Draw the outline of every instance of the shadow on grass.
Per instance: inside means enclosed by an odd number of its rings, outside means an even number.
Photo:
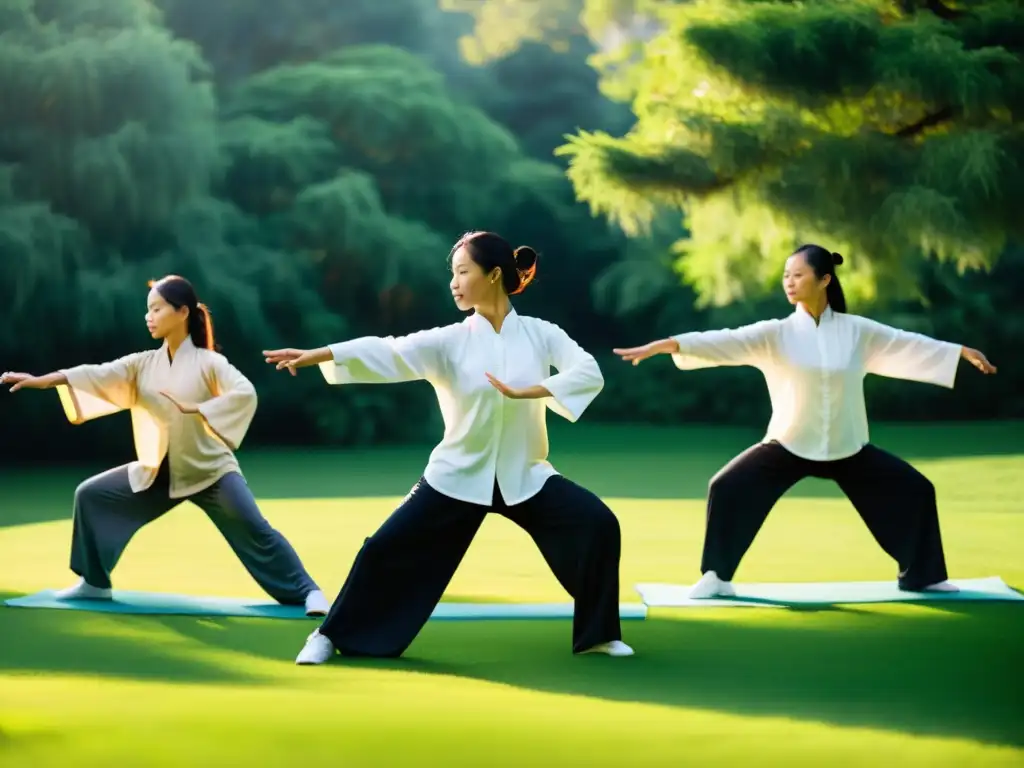
[[[654,611],[646,622],[623,622],[625,637],[639,654],[629,659],[569,655],[571,621],[430,622],[404,658],[396,660],[336,659],[335,673],[349,666],[495,682],[531,690],[612,700],[719,711],[748,716],[776,716],[847,727],[865,727],[908,734],[968,738],[987,743],[1024,747],[1024,694],[1019,681],[1024,678],[1024,612],[1019,605],[933,603],[880,610],[860,606],[792,611],[772,609]],[[122,678],[155,678],[179,682],[273,684],[269,681],[202,661],[211,650],[281,662],[281,675],[292,675],[294,658],[315,623],[253,619],[205,619],[185,617],[101,617],[129,630],[96,632],[96,615],[62,611],[3,609],[5,651],[0,659],[4,671],[67,672]],[[162,644],[131,636],[131,632],[154,634],[179,639]],[[316,687],[317,670],[302,669],[301,684]]]
[[[648,499],[705,499],[708,480],[731,458],[761,438],[764,430],[732,427],[657,427],[592,424],[561,425],[551,422],[551,460],[558,470],[602,496]],[[241,458],[242,468],[256,496],[261,499],[302,498],[403,497],[421,475],[432,445],[341,450],[303,449],[243,451]],[[1015,455],[1024,447],[1024,422],[872,426],[872,438],[878,445],[913,462],[933,459]],[[0,485],[5,501],[0,527],[70,518],[73,493],[78,483],[108,466],[89,462],[79,465],[28,467],[0,474]],[[833,483],[811,480],[800,483],[789,493],[791,497],[841,497]]]
[[[0,654],[0,672],[29,674],[48,673],[98,676],[137,680],[151,680],[211,684],[256,684],[264,682],[263,678],[231,669],[220,663],[206,659],[187,643],[180,642],[180,632],[153,634],[154,624],[144,616],[101,614],[78,611],[14,608],[0,605],[0,640],[3,650]],[[0,601],[19,596],[11,593],[0,593]]]

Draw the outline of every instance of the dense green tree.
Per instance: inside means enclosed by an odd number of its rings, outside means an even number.
[[[1024,235],[1024,221],[1015,209],[1023,191],[1024,135],[1019,118],[1024,102],[1024,6],[1010,0],[943,2],[936,0],[809,0],[801,3],[703,0],[694,3],[661,3],[662,32],[648,43],[634,70],[636,125],[624,138],[583,130],[562,150],[571,160],[571,178],[584,201],[637,233],[658,209],[668,206],[683,210],[691,236],[679,244],[684,274],[704,299],[721,304],[764,288],[777,278],[782,255],[799,241],[819,240],[848,255],[848,283],[855,296],[910,296],[921,254],[967,267],[990,266],[1009,240]]]

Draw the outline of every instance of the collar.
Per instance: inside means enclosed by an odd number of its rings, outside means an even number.
[[[186,335],[185,339],[181,343],[173,359],[177,360],[184,353],[194,352],[196,348],[192,340],[190,335]],[[165,359],[170,360],[170,355],[169,344],[165,339],[162,344],[160,350]]]
[[[510,310],[506,315],[502,324],[500,333],[495,335],[506,336],[515,332],[520,322],[519,317],[514,308],[510,306]],[[467,319],[472,329],[476,331],[495,333],[493,326],[485,319],[475,312]]]
[[[827,305],[820,318],[817,324],[814,319],[808,311],[802,305],[798,304],[795,309],[792,315],[796,322],[803,326],[808,326],[812,328],[820,327],[833,322],[835,318],[835,314],[831,307]]]

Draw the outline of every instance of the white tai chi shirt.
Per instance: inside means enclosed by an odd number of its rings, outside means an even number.
[[[548,478],[558,473],[548,461],[547,408],[574,423],[603,388],[603,377],[595,359],[555,324],[510,311],[497,333],[488,321],[475,313],[462,322],[397,337],[363,337],[329,346],[334,360],[319,365],[329,384],[371,383],[376,384],[426,380],[434,387],[444,422],[444,436],[432,452],[423,476],[432,487],[450,498],[487,506],[492,504],[495,479],[507,505],[519,504],[538,493]],[[487,372],[513,389],[541,385],[551,393],[551,398],[509,399],[488,382]]]
[[[679,351],[671,356],[679,369],[690,370],[717,366],[750,366],[758,368],[765,376],[773,413],[763,442],[775,440],[797,456],[814,461],[838,460],[856,454],[870,441],[862,381],[867,373],[953,388],[962,346],[904,331],[858,316],[826,309],[818,322],[800,306],[787,318],[768,320],[733,329],[686,333],[671,337],[679,344]]]

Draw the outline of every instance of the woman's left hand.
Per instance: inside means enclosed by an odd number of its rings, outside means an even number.
[[[993,374],[997,372],[997,368],[991,364],[984,354],[978,350],[966,347],[962,347],[961,356],[984,374]]]
[[[178,400],[166,391],[161,391],[160,394],[166,398],[178,408],[181,413],[186,414],[194,414],[199,412],[198,404],[184,403]]]
[[[505,396],[511,399],[536,399],[546,397],[550,397],[550,393],[543,387],[536,385],[524,388],[514,388],[505,384],[489,373],[486,373],[487,380],[500,392]]]

